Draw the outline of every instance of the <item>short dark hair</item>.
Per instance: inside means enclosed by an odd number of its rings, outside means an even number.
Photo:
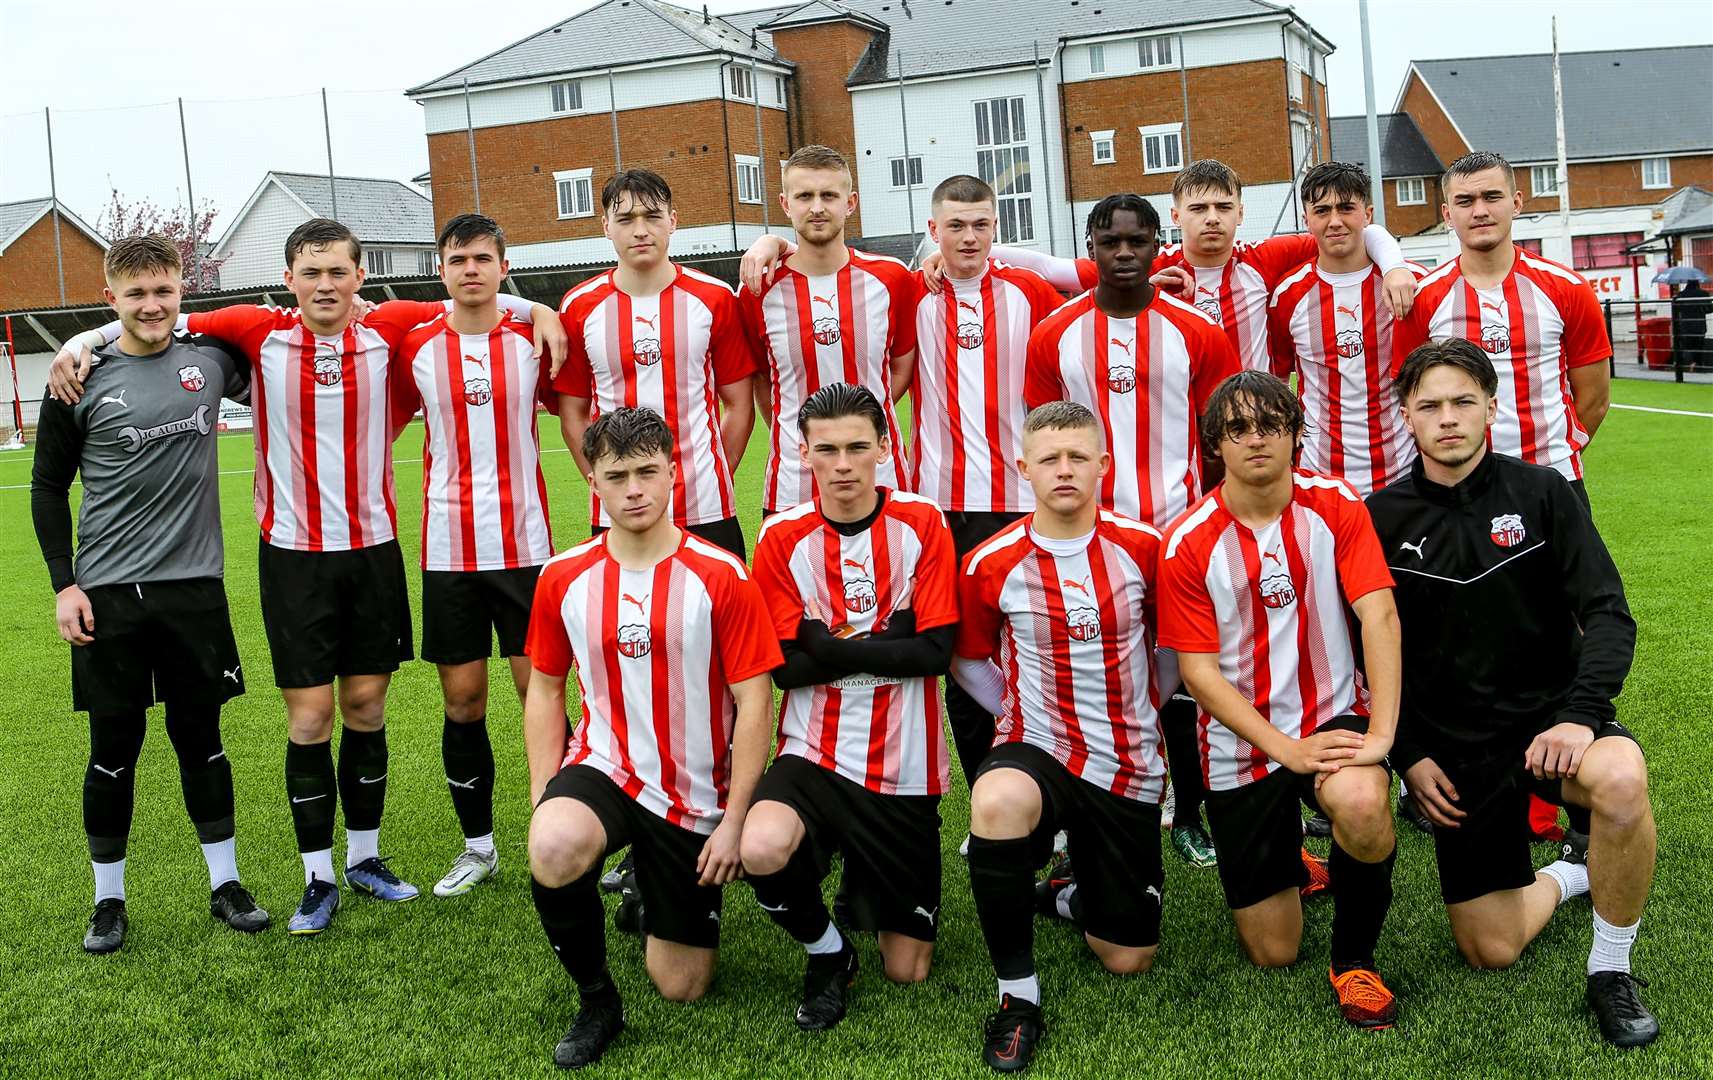
[[[996,204],[996,197],[992,186],[978,177],[967,174],[959,174],[947,178],[939,183],[934,190],[931,197],[931,209],[937,209],[945,201],[950,201],[969,204],[985,202]]]
[[[644,407],[621,407],[601,414],[584,432],[582,447],[585,459],[592,469],[596,461],[604,457],[612,457],[619,460],[659,453],[671,460],[674,443],[673,433],[662,417],[651,409]]]
[[[1265,433],[1289,433],[1293,439],[1301,436],[1305,427],[1305,416],[1299,397],[1285,381],[1268,372],[1256,370],[1243,370],[1224,379],[1208,397],[1200,422],[1200,433],[1204,449],[1211,456],[1217,456],[1222,442],[1229,436],[1238,436],[1256,428]]]
[[[1312,167],[1304,176],[1300,184],[1301,202],[1306,206],[1330,195],[1339,201],[1349,199],[1367,205],[1371,204],[1371,184],[1369,174],[1359,165],[1347,162],[1327,161]]]
[[[1488,354],[1475,344],[1463,338],[1437,338],[1418,346],[1407,356],[1394,380],[1394,391],[1400,404],[1405,404],[1430,369],[1437,366],[1448,366],[1463,371],[1471,377],[1488,397],[1496,396],[1499,378]]]
[[[885,413],[877,397],[867,387],[841,382],[821,387],[807,398],[799,411],[797,421],[800,433],[807,437],[810,421],[829,420],[852,416],[867,418],[872,424],[878,437],[885,439],[888,435]]]
[[[1220,191],[1235,197],[1241,196],[1242,182],[1237,172],[1225,163],[1213,158],[1191,161],[1175,176],[1171,190],[1174,201],[1189,192],[1205,189]]]
[[[505,258],[506,244],[504,231],[494,219],[478,213],[465,213],[453,217],[441,231],[437,240],[437,250],[443,252],[450,246],[462,246],[484,237],[490,237],[494,242],[501,258]]]
[[[362,245],[350,229],[336,220],[325,218],[311,218],[300,225],[291,232],[285,243],[285,256],[287,268],[291,266],[296,256],[308,248],[319,249],[343,242],[349,245],[352,261],[360,264],[362,259]]]
[[[1085,235],[1091,237],[1095,230],[1111,228],[1116,212],[1127,211],[1135,213],[1143,226],[1152,230],[1157,238],[1160,232],[1161,222],[1158,212],[1149,200],[1135,193],[1119,193],[1106,196],[1097,202],[1088,214]]]
[[[1472,175],[1495,168],[1502,170],[1508,189],[1516,191],[1514,170],[1508,160],[1498,153],[1490,151],[1473,151],[1453,161],[1442,176],[1440,188],[1444,191],[1453,177]]]
[[[613,207],[622,195],[630,195],[633,201],[650,209],[670,208],[672,204],[672,193],[667,181],[658,173],[641,167],[619,171],[607,180],[601,191],[601,206],[603,214]]]
[[[1097,416],[1086,406],[1073,401],[1059,400],[1040,405],[1029,411],[1025,418],[1023,429],[1024,434],[1047,430],[1071,430],[1090,429],[1100,432],[1100,425]]]

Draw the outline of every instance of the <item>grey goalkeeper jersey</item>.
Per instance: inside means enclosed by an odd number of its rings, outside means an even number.
[[[221,398],[249,400],[249,364],[245,358],[206,338],[177,337],[162,353],[144,357],[127,355],[115,345],[101,347],[79,404],[69,407],[45,397],[38,432],[31,501],[38,535],[56,590],[63,588],[70,537],[58,535],[70,522],[65,496],[75,472],[82,474],[83,494],[78,519],[74,581],[82,587],[223,576],[222,524],[219,499],[217,429]]]

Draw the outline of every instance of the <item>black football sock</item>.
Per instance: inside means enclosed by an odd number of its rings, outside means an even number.
[[[1381,861],[1373,863],[1361,862],[1342,848],[1334,841],[1328,866],[1335,900],[1331,946],[1331,961],[1335,972],[1357,967],[1373,968],[1375,949],[1393,897],[1392,872],[1396,854],[1395,846]]]
[[[585,999],[617,993],[607,969],[607,950],[603,908],[597,887],[599,866],[565,887],[547,887],[532,877],[531,886],[534,903],[544,931],[557,957]]]
[[[185,705],[169,702],[166,707],[166,727],[179,761],[182,791],[187,811],[202,844],[218,843],[234,837],[234,794],[232,772],[220,737],[218,705]]]
[[[1035,856],[1041,844],[1033,837],[995,841],[972,835],[968,863],[971,888],[980,925],[996,975],[1001,980],[1024,979],[1034,974],[1033,941]]]
[[[145,716],[141,711],[90,716],[90,754],[83,785],[83,820],[92,861],[99,863],[114,863],[125,859],[134,808],[134,777],[144,738]]]
[[[347,830],[372,831],[379,829],[385,801],[388,754],[385,728],[370,732],[357,730],[347,726],[342,732],[339,750],[338,785]]]
[[[495,762],[485,718],[467,723],[457,723],[447,717],[443,728],[442,746],[443,762],[452,802],[464,836],[470,838],[489,836],[493,831],[492,795],[495,779]]]
[[[309,744],[288,743],[285,760],[285,780],[299,853],[329,851],[332,845],[336,803],[336,784],[331,742],[324,742]]]
[[[819,883],[813,875],[813,860],[800,848],[779,872],[768,875],[751,875],[747,879],[754,891],[758,903],[774,922],[800,944],[807,946],[815,944],[825,935],[831,920],[822,898]]]
[[[1201,808],[1206,794],[1197,739],[1197,705],[1185,695],[1175,695],[1160,708],[1160,719],[1165,739],[1171,783],[1174,795],[1173,827],[1201,825]]]

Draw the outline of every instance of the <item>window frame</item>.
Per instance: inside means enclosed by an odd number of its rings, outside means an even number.
[[[1175,173],[1183,168],[1182,123],[1181,123],[1147,125],[1139,127],[1143,169],[1144,174]],[[1150,167],[1148,163],[1148,144],[1151,139],[1160,139],[1158,156],[1160,164]],[[1174,149],[1174,160],[1168,161],[1165,153],[1168,137]]]
[[[435,251],[427,249],[417,250],[417,269],[419,274],[425,276],[432,276],[437,273]]]
[[[1138,67],[1144,71],[1178,67],[1178,62],[1173,56],[1175,47],[1173,40],[1177,35],[1149,35],[1137,39],[1137,57]]]
[[[595,216],[595,197],[593,189],[593,168],[580,168],[555,171],[553,177],[555,184],[555,207],[558,220],[569,220]],[[569,213],[565,211],[566,202],[562,189],[565,184],[570,184],[572,209]],[[577,210],[577,193],[580,185],[587,200],[587,209]]]
[[[1648,190],[1670,189],[1671,185],[1670,170],[1670,158],[1662,156],[1642,158],[1641,167],[1642,188]],[[1649,183],[1649,165],[1653,165],[1658,169],[1663,170],[1663,177],[1656,177],[1655,182]]]
[[[1090,74],[1106,74],[1106,68],[1104,52],[1104,43],[1093,43],[1088,46],[1087,60]]]
[[[1409,206],[1426,205],[1426,177],[1403,177],[1395,180],[1395,199],[1398,206]],[[1414,185],[1415,197],[1406,197],[1406,185]]]
[[[1022,94],[977,99],[972,105],[976,139],[976,174],[993,186],[996,194],[996,242],[1007,244],[1029,244],[1035,242],[1031,145],[1029,141],[1026,99]],[[1004,139],[998,138],[1002,126]]]
[[[1093,131],[1089,133],[1091,140],[1091,161],[1093,165],[1103,165],[1116,163],[1116,129],[1100,131]],[[1101,150],[1104,146],[1106,152],[1103,157]]]
[[[888,158],[890,190],[920,189],[925,186],[925,171],[922,154],[901,155],[901,154]],[[903,166],[903,173],[906,183],[899,184],[900,166]]]
[[[755,88],[750,67],[738,64],[730,64],[728,68],[727,90],[729,99],[747,102],[755,102]]]
[[[734,174],[736,182],[736,202],[745,205],[761,205],[765,199],[765,192],[759,157],[751,155],[734,155]],[[753,177],[753,189],[750,197],[745,197],[746,174]]]
[[[382,247],[371,247],[364,251],[366,272],[370,276],[391,276],[395,274],[394,265],[393,250]]]
[[[1532,198],[1549,197],[1556,197],[1560,190],[1556,164],[1548,165],[1534,165],[1530,167],[1530,194]],[[1551,178],[1551,187],[1543,187],[1541,181],[1543,176]]]
[[[580,78],[571,80],[557,80],[549,84],[549,105],[551,115],[571,115],[584,111],[584,100]],[[555,99],[561,99],[561,105],[555,106]],[[571,100],[574,96],[576,100],[574,105]]]

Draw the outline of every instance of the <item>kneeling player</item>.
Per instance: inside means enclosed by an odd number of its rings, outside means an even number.
[[[1161,535],[1150,526],[1098,507],[1101,481],[1111,466],[1095,413],[1080,404],[1054,401],[1035,408],[1025,420],[1020,469],[1036,494],[1037,509],[970,553],[960,575],[961,620],[953,676],[999,719],[994,748],[981,767],[971,795],[970,880],[979,920],[999,982],[1000,1008],[987,1023],[983,1060],[999,1072],[1026,1068],[1044,1031],[1032,950],[1035,872],[1050,856],[1055,831],[1066,830],[1078,883],[1056,897],[1083,929],[1086,942],[1108,970],[1119,975],[1147,971],[1158,949],[1163,879],[1159,834],[1165,779],[1153,669],[1154,575]]]
[[[810,395],[798,413],[802,456],[815,477],[817,497],[767,519],[756,545],[755,573],[787,658],[773,678],[785,692],[780,714],[780,754],[759,785],[742,836],[743,865],[763,909],[810,953],[796,1024],[806,1030],[824,1030],[840,1021],[857,967],[857,952],[831,920],[819,894],[833,851],[841,852],[853,927],[876,931],[886,975],[895,982],[920,982],[929,972],[941,895],[939,801],[949,782],[948,757],[935,681],[950,665],[957,612],[954,543],[942,512],[926,497],[875,487],[876,469],[891,454],[883,406],[868,389],[837,382]]]
[[[1223,462],[1226,478],[1169,530],[1161,563],[1162,643],[1178,651],[1182,678],[1202,708],[1198,738],[1222,885],[1244,950],[1258,966],[1285,966],[1297,960],[1302,934],[1301,888],[1310,878],[1301,853],[1301,800],[1324,811],[1334,824],[1330,873],[1335,896],[1330,976],[1344,1019],[1360,1027],[1386,1028],[1396,1020],[1396,1002],[1375,971],[1374,950],[1392,897],[1391,874],[1395,851],[1385,759],[1396,726],[1400,673],[1398,621],[1385,560],[1362,502],[1344,481],[1291,468],[1304,428],[1301,404],[1282,379],[1249,370],[1227,380],[1210,397],[1200,429],[1204,447]],[[1344,606],[1349,603],[1361,625],[1361,651],[1369,687],[1364,688]]]
[[[1465,339],[1439,339],[1414,349],[1398,374],[1395,389],[1421,455],[1406,477],[1369,497],[1369,507],[1398,579],[1399,614],[1412,640],[1429,643],[1404,657],[1405,704],[1392,760],[1433,822],[1442,894],[1459,950],[1475,968],[1509,967],[1567,899],[1592,892],[1594,941],[1587,962],[1587,998],[1606,1040],[1623,1047],[1650,1043],[1659,1025],[1638,997],[1629,957],[1653,875],[1656,841],[1644,755],[1612,705],[1633,660],[1636,632],[1617,569],[1571,482],[1552,468],[1528,464],[1489,448],[1500,382],[1486,353]],[[1525,809],[1529,794],[1592,811],[1586,858],[1568,845],[1566,858],[1533,871]]]
[[[553,1054],[556,1064],[570,1069],[592,1064],[624,1026],[622,1004],[609,974],[597,878],[606,855],[628,845],[634,848],[649,977],[665,998],[677,1001],[697,1000],[712,982],[719,936],[722,885],[738,876],[743,821],[767,757],[769,673],[782,662],[759,591],[741,562],[723,550],[676,527],[668,513],[675,479],[672,436],[663,419],[648,409],[619,408],[604,414],[585,431],[583,448],[595,489],[614,527],[547,562],[537,584],[526,650],[533,666],[525,706],[525,735],[535,809],[528,840],[535,904],[549,942],[579,989],[582,1009]],[[575,665],[583,714],[566,739],[565,679]]]

